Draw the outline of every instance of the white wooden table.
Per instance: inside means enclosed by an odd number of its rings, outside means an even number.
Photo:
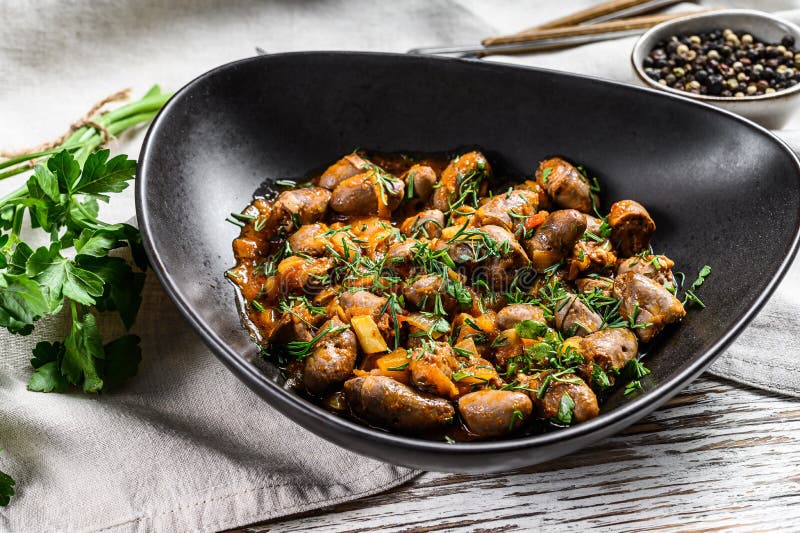
[[[523,470],[493,475],[464,475],[429,473],[389,492],[324,510],[271,521],[244,530],[250,532],[355,532],[512,531],[548,528],[554,530],[614,529],[619,531],[756,530],[800,531],[800,401],[763,392],[706,376],[700,379],[658,411],[622,433],[575,454]]]

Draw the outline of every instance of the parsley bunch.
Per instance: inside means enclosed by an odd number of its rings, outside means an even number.
[[[71,325],[67,338],[36,344],[31,362],[34,370],[28,385],[29,390],[43,392],[64,392],[74,385],[89,393],[96,393],[118,384],[135,374],[141,357],[138,336],[125,335],[104,345],[96,320],[96,312],[116,311],[127,330],[133,325],[140,305],[147,264],[138,230],[127,224],[99,220],[99,202],[109,202],[109,195],[125,190],[135,175],[136,163],[123,154],[109,159],[109,149],[99,149],[108,138],[152,119],[169,97],[156,86],[140,100],[101,115],[73,132],[57,147],[20,156],[0,162],[0,180],[30,171],[30,162],[36,162],[32,174],[20,188],[0,199],[0,326],[13,333],[27,336],[41,317],[68,309]],[[27,219],[38,242],[45,238],[49,244],[35,247],[23,240],[22,227]],[[136,267],[110,252],[129,247]]]
[[[117,310],[126,328],[132,325],[141,302],[144,274],[133,270],[123,258],[109,256],[109,251],[124,246],[130,247],[139,269],[147,268],[138,231],[128,224],[109,224],[98,219],[98,200],[108,200],[107,194],[124,190],[135,174],[135,162],[122,155],[108,160],[109,150],[103,150],[90,154],[82,168],[68,150],[63,150],[35,168],[34,174],[26,183],[25,194],[18,194],[0,203],[0,325],[13,333],[25,335],[32,333],[36,321],[44,315],[59,313],[65,305],[71,310],[71,330],[63,342],[41,342],[34,348],[32,363],[35,369],[28,389],[43,392],[63,392],[69,384],[81,386],[85,392],[99,392],[106,385],[104,377],[115,383],[134,373],[140,357],[137,338],[129,334],[103,347],[95,317],[89,310]],[[23,217],[27,211],[33,227],[49,234],[49,245],[32,248],[20,235]],[[73,258],[63,253],[69,248],[75,249]]]

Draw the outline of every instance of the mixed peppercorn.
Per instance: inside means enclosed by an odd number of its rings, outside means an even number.
[[[780,43],[773,44],[761,42],[748,33],[724,29],[693,35],[673,36],[658,43],[644,60],[644,69],[647,76],[661,84],[694,94],[724,97],[741,97],[765,95],[790,88],[800,82],[800,52],[795,47],[795,39],[791,36],[784,36]]]

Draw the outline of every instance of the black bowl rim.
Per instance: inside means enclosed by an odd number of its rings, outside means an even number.
[[[265,377],[259,370],[226,344],[205,322],[184,299],[166,269],[159,252],[154,244],[148,207],[145,201],[148,175],[148,158],[155,135],[163,125],[165,119],[187,92],[205,80],[227,70],[251,63],[268,62],[275,58],[314,56],[334,60],[339,57],[360,56],[402,61],[427,62],[453,62],[470,63],[470,68],[511,69],[539,72],[613,86],[623,91],[644,92],[675,100],[680,105],[696,106],[725,115],[762,134],[780,146],[794,161],[800,188],[800,160],[787,144],[768,130],[734,113],[682,96],[597,77],[570,73],[550,69],[484,62],[477,60],[377,52],[323,51],[303,51],[254,56],[223,64],[200,75],[176,92],[154,119],[148,130],[142,145],[136,179],[135,196],[137,218],[146,251],[156,275],[170,298],[216,356],[254,391],[265,394],[269,403],[285,415],[313,432],[332,439],[331,433],[317,428],[331,425],[344,435],[348,433],[380,444],[431,454],[470,456],[485,453],[502,453],[584,439],[593,433],[602,436],[629,425],[656,409],[702,373],[741,332],[768,300],[787,271],[797,252],[800,241],[800,222],[794,226],[790,248],[765,288],[745,311],[736,318],[733,326],[708,349],[697,355],[683,368],[638,397],[589,421],[553,432],[500,441],[450,443],[413,438],[381,431],[332,414]],[[301,420],[294,420],[287,410],[302,412]]]

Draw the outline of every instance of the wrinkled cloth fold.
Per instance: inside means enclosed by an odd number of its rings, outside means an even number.
[[[0,531],[214,531],[328,506],[396,486],[419,473],[360,457],[318,438],[271,409],[218,362],[181,317],[150,274],[135,332],[141,336],[144,355],[138,376],[120,390],[99,396],[40,394],[26,391],[31,347],[39,340],[64,338],[66,323],[59,317],[44,319],[30,338],[0,333],[0,448],[0,468],[16,478],[18,492],[9,507],[0,510]],[[475,43],[482,36],[515,31],[590,5],[591,0],[547,1],[416,0],[402,3],[355,1],[308,2],[107,0],[88,3],[67,0],[7,1],[0,4],[0,148],[22,148],[56,137],[96,101],[129,85],[140,95],[154,82],[172,91],[213,66],[252,55],[256,45],[270,52],[299,50],[340,49],[402,52],[423,45]],[[800,312],[792,297],[800,286],[800,268],[795,267],[757,320],[713,367],[713,373],[773,390],[797,394],[800,370],[792,355],[797,352]],[[632,38],[557,52],[504,60],[632,81],[627,56]],[[130,189],[102,208],[101,215],[113,221],[127,220],[135,213]],[[137,156],[142,131],[111,143],[115,151]],[[108,338],[123,332],[115,316],[101,317]],[[758,2],[762,10],[800,8],[795,1]],[[19,181],[0,182],[0,195],[19,185]]]

